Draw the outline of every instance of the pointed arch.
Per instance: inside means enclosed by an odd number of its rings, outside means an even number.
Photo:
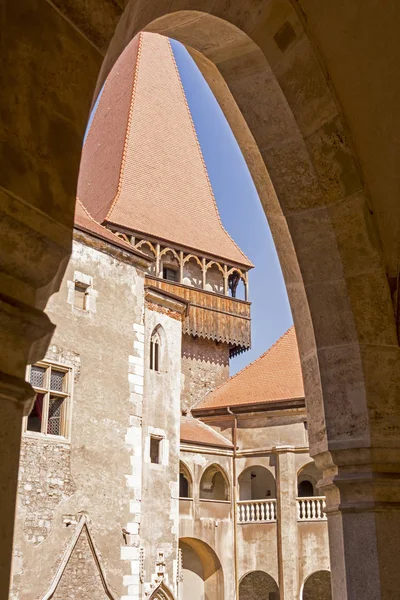
[[[141,247],[145,245],[148,246],[152,253],[156,256],[156,252],[155,248],[151,242],[147,240],[142,240],[136,244],[135,247],[135,248],[139,250]]]
[[[184,461],[180,460],[179,471],[179,498],[193,498],[193,478],[190,469]]]
[[[199,495],[200,499],[226,501],[230,499],[230,484],[228,476],[224,469],[218,464],[215,463],[210,465],[204,470],[200,480],[200,491]]]
[[[161,582],[156,588],[151,595],[149,600],[175,600],[175,597],[171,591],[164,582]]]
[[[88,543],[92,554],[105,595],[111,600],[117,600],[116,596],[113,594],[108,586],[103,568],[100,561],[99,556],[93,541],[88,525],[86,516],[85,515],[81,517],[73,536],[67,548],[58,570],[48,591],[43,597],[42,600],[51,600],[54,596],[61,581],[63,575],[67,568],[74,551],[82,534],[86,534]]]
[[[165,370],[165,361],[166,339],[165,333],[163,328],[159,323],[153,330],[150,337],[149,354],[149,368],[153,371],[160,372]]]

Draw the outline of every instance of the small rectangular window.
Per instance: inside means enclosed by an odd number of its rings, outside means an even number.
[[[74,307],[79,309],[82,310],[86,310],[87,294],[88,286],[85,285],[79,282],[75,282],[74,299]]]
[[[24,429],[29,432],[34,432],[46,435],[68,437],[68,414],[70,401],[72,376],[71,369],[45,363],[38,365],[31,365],[29,372],[29,380],[36,393],[34,405],[31,412],[25,421],[25,425]]]
[[[153,436],[151,436],[150,439],[150,459],[151,463],[156,464],[160,464],[161,460],[161,446],[162,438]]]
[[[178,271],[172,268],[168,267],[164,267],[163,270],[163,278],[172,281],[177,281],[178,279]]]

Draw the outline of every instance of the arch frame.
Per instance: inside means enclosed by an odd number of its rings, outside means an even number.
[[[231,483],[228,475],[225,469],[218,463],[212,463],[207,466],[203,468],[199,480],[199,500],[205,500],[201,496],[202,487],[202,483],[204,479],[204,474],[205,476],[209,470],[211,472],[209,484],[211,490],[212,484],[212,480],[215,474],[219,473],[222,475],[225,485],[225,497],[224,501],[229,502],[231,501]],[[216,501],[222,501],[222,499],[216,499]]]

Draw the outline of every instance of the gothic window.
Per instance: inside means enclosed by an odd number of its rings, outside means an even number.
[[[70,368],[58,365],[43,362],[33,365],[29,368],[28,377],[31,384],[35,392],[35,398],[34,405],[29,416],[25,419],[24,428],[26,432],[53,436],[68,437],[69,431],[69,418],[71,394],[72,376],[72,372]]]
[[[152,333],[150,344],[150,369],[156,371],[160,371],[160,351],[161,341],[160,336],[157,330]]]

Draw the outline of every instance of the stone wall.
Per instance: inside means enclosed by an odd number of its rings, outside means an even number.
[[[229,347],[225,344],[201,338],[194,338],[188,335],[184,335],[182,339],[182,358],[181,369],[182,377],[181,400],[181,405],[183,409],[190,409],[193,405],[201,400],[207,393],[227,380],[229,376]]]
[[[178,484],[179,470],[180,398],[180,373],[182,322],[175,313],[170,315],[161,306],[157,311],[157,305],[146,303],[145,314],[145,350],[144,363],[145,381],[143,411],[142,497],[141,501],[142,509],[140,529],[141,546],[144,552],[144,571],[143,575],[145,592],[150,590],[160,572],[165,572],[166,582],[171,589],[175,589],[178,549],[179,527],[179,488]],[[156,328],[160,339],[159,352],[159,371],[150,369],[150,339]],[[150,459],[150,441],[152,435],[161,439],[159,464],[152,463]]]
[[[129,255],[110,256],[104,244],[82,236],[74,241],[72,257],[59,291],[49,302],[47,312],[57,327],[46,358],[73,368],[74,376],[71,417],[71,439],[29,434],[23,434],[14,552],[12,600],[40,600],[50,588],[63,557],[74,535],[75,525],[82,513],[88,516],[92,536],[102,558],[107,584],[117,598],[126,593],[124,576],[131,574],[130,536],[123,533],[132,529],[131,501],[135,491],[132,487],[132,457],[135,441],[128,436],[132,416],[143,393],[143,378],[133,372],[133,363],[143,361],[143,343],[140,338],[143,318],[143,274],[136,268]],[[73,306],[74,281],[77,275],[91,278],[92,296],[97,302],[90,304],[91,311],[79,309]],[[74,580],[76,573],[85,571],[85,550],[75,566],[65,571],[65,590],[55,597],[72,598],[79,588],[79,578]],[[79,592],[78,598],[95,597],[93,589],[90,593]],[[132,383],[132,376],[139,380]]]

